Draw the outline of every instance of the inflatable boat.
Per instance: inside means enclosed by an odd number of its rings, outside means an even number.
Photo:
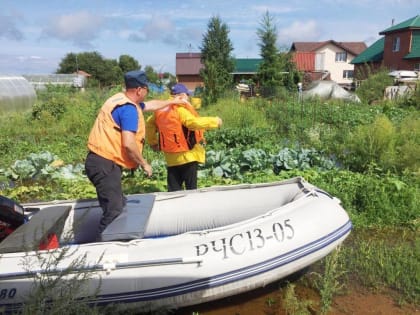
[[[52,303],[71,281],[80,285],[75,296],[94,305],[116,304],[141,311],[151,311],[164,308],[172,309],[202,303],[252,290],[283,278],[312,264],[329,254],[349,236],[353,224],[337,198],[297,177],[282,182],[211,187],[191,191],[167,192],[128,195],[123,213],[105,229],[100,242],[95,241],[95,232],[102,212],[96,200],[57,201],[19,205],[4,197],[0,203],[0,222],[9,230],[0,243],[0,310],[15,312],[22,308],[23,303],[27,303],[40,285],[51,279],[59,280],[51,283],[57,286],[45,300]]]

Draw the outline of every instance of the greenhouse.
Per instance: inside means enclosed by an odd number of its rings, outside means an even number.
[[[45,89],[47,85],[64,86],[82,88],[86,85],[86,78],[84,75],[76,74],[43,74],[41,75],[24,75],[24,76],[36,90],[40,90]]]
[[[36,100],[36,93],[33,87],[24,77],[20,76],[0,76],[0,112],[13,111],[19,111],[31,108],[34,104]]]

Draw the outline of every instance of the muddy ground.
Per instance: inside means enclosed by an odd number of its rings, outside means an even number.
[[[197,305],[178,310],[175,315],[191,315],[195,313],[197,315],[291,315],[292,313],[287,314],[282,307],[282,294],[279,288],[280,284],[276,283],[263,288],[232,297],[212,302]],[[398,305],[396,292],[384,292],[380,293],[370,291],[365,288],[355,285],[355,286],[344,288],[342,293],[334,298],[332,306],[327,314],[332,315],[420,315],[420,309],[419,305]],[[312,304],[306,308],[310,314],[320,314],[320,300],[318,295],[315,290],[300,286],[295,286],[295,293],[300,301],[312,301]]]

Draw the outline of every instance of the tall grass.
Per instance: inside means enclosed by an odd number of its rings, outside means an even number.
[[[321,297],[321,314],[327,314],[330,308],[333,301],[333,297],[341,291],[344,286],[342,280],[343,276],[346,272],[342,265],[342,263],[339,258],[340,252],[340,247],[329,255],[321,262],[324,266],[324,270],[323,274],[317,274],[318,276],[317,286],[319,290]]]
[[[271,122],[267,120],[264,108],[260,108],[258,100],[254,99],[249,99],[245,101],[241,101],[239,97],[231,96],[228,98],[221,99],[214,105],[203,108],[200,112],[200,116],[214,116],[216,115],[221,117],[223,121],[223,128],[233,129],[260,128],[265,129],[269,127]]]
[[[393,289],[400,302],[405,303],[420,304],[420,239],[418,236],[418,231],[412,231],[400,229],[368,229],[355,234],[347,245],[343,247],[343,255],[342,259],[346,262],[346,268],[352,276],[349,281],[356,281],[365,287],[373,289],[380,292],[385,288],[389,288]]]
[[[23,159],[30,153],[35,153],[43,151],[51,151],[58,155],[67,163],[84,160],[86,152],[86,145],[87,135],[92,125],[96,112],[100,105],[98,96],[97,95],[98,91],[94,91],[83,93],[73,93],[60,90],[51,93],[55,97],[49,98],[50,95],[41,94],[32,110],[0,117],[0,133],[8,136],[0,138],[0,149],[4,153],[0,162],[0,167],[7,167],[14,161],[18,159]]]
[[[284,291],[283,296],[283,301],[282,305],[284,310],[285,310],[286,314],[295,315],[293,314],[300,315],[309,315],[313,313],[313,301],[307,299],[303,299],[297,296],[295,290],[295,285],[291,283],[288,283]]]
[[[361,172],[366,172],[372,163],[386,171],[392,171],[400,173],[406,170],[419,173],[420,169],[420,159],[418,158],[420,151],[420,117],[415,115],[403,119],[401,123],[392,123],[389,118],[382,114],[377,116],[372,123],[358,126],[348,134],[345,144],[341,145],[349,151],[340,155],[341,160],[348,165],[350,169]]]

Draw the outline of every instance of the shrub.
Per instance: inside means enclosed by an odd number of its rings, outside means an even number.
[[[395,127],[389,119],[383,115],[379,115],[372,124],[359,126],[354,132],[349,134],[345,150],[348,150],[343,157],[344,162],[351,170],[363,172],[367,170],[369,165],[375,163],[386,170],[392,168],[396,153],[395,149],[396,133]]]
[[[407,97],[402,97],[404,98],[397,99],[396,103],[401,107],[411,107],[419,111],[420,107],[420,82],[419,80],[414,88],[414,92],[409,94]]]
[[[362,101],[366,103],[371,104],[376,101],[380,101],[383,100],[383,96],[386,85],[387,86],[393,85],[393,79],[388,74],[389,70],[384,69],[372,75],[371,75],[365,80],[361,83],[360,87],[357,88],[356,93]]]
[[[420,117],[408,117],[404,119],[400,125],[396,143],[396,149],[398,158],[395,161],[395,167],[401,171],[406,170],[414,172],[420,175]]]
[[[44,117],[52,117],[55,119],[60,119],[67,110],[67,109],[71,104],[75,90],[71,88],[60,86],[47,85],[45,90],[39,91],[37,95],[38,99],[32,110],[32,119],[41,119]]]
[[[355,173],[347,171],[337,170],[330,170],[332,171],[306,174],[307,173],[301,173],[307,180],[337,197],[342,201],[344,209],[348,211],[354,226],[359,228],[375,226],[387,227],[396,226],[406,226],[418,228],[419,221],[418,221],[420,205],[420,180],[414,175],[398,176],[390,174],[377,174],[372,170],[366,174]]]
[[[349,133],[343,141],[343,148],[341,153],[339,153],[340,161],[351,170],[359,172],[365,172],[374,165],[386,172],[391,171],[399,173],[403,173],[405,170],[418,173],[420,169],[420,161],[418,157],[420,156],[420,118],[414,114],[403,119],[399,122],[392,123],[388,117],[384,115],[379,115],[371,124],[358,126],[354,132]]]

